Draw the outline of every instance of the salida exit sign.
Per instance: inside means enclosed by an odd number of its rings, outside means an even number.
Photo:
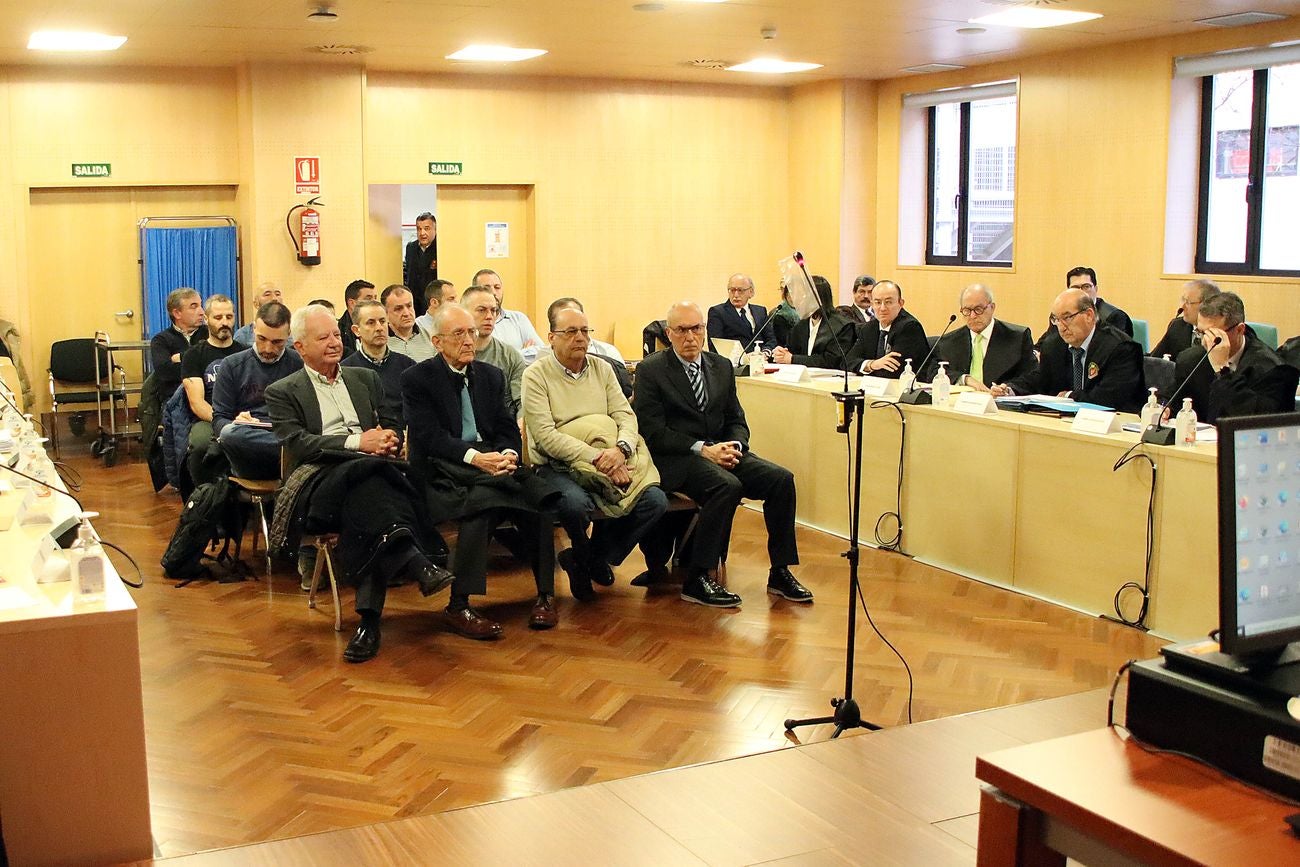
[[[72,163],[71,168],[73,178],[107,178],[111,176],[111,164],[107,163]]]

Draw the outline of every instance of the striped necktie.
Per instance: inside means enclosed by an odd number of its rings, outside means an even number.
[[[688,378],[698,406],[701,411],[705,411],[707,407],[707,397],[703,380],[698,362],[692,362],[687,364],[687,370]]]

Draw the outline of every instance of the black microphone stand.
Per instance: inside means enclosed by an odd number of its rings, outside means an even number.
[[[842,410],[842,420],[836,430],[845,434],[851,457],[847,464],[847,472],[852,485],[852,496],[850,507],[849,549],[841,555],[849,561],[849,585],[844,696],[832,698],[830,703],[835,712],[831,716],[803,719],[787,719],[784,724],[787,734],[799,727],[834,723],[835,728],[832,738],[837,738],[845,729],[864,728],[874,731],[882,727],[862,718],[859,706],[853,697],[854,663],[856,636],[856,614],[858,605],[860,548],[859,541],[860,497],[862,474],[863,419],[865,413],[863,392],[846,390],[832,394]],[[855,424],[856,415],[856,449],[849,431]]]

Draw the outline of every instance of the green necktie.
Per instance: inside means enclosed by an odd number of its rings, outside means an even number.
[[[977,333],[974,337],[974,347],[972,353],[972,357],[969,374],[972,380],[983,382],[983,368],[984,354],[983,347],[984,337],[982,333]]]

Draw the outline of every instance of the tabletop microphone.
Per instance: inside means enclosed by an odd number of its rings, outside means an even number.
[[[1208,359],[1211,351],[1223,342],[1223,337],[1216,336],[1210,347],[1161,407],[1151,426],[1144,430],[1141,437],[1142,443],[1170,446],[1174,444],[1176,437],[1176,431],[1174,427],[1163,427],[1161,421],[1165,413],[1198,370]]]
[[[899,397],[898,403],[910,405],[927,405],[932,403],[932,396],[930,392],[922,389],[916,385],[920,375],[925,369],[926,365],[937,350],[940,341],[957,319],[957,314],[951,314],[947,323],[927,355],[923,360],[919,367],[913,371],[917,378],[913,383],[913,387]]]

